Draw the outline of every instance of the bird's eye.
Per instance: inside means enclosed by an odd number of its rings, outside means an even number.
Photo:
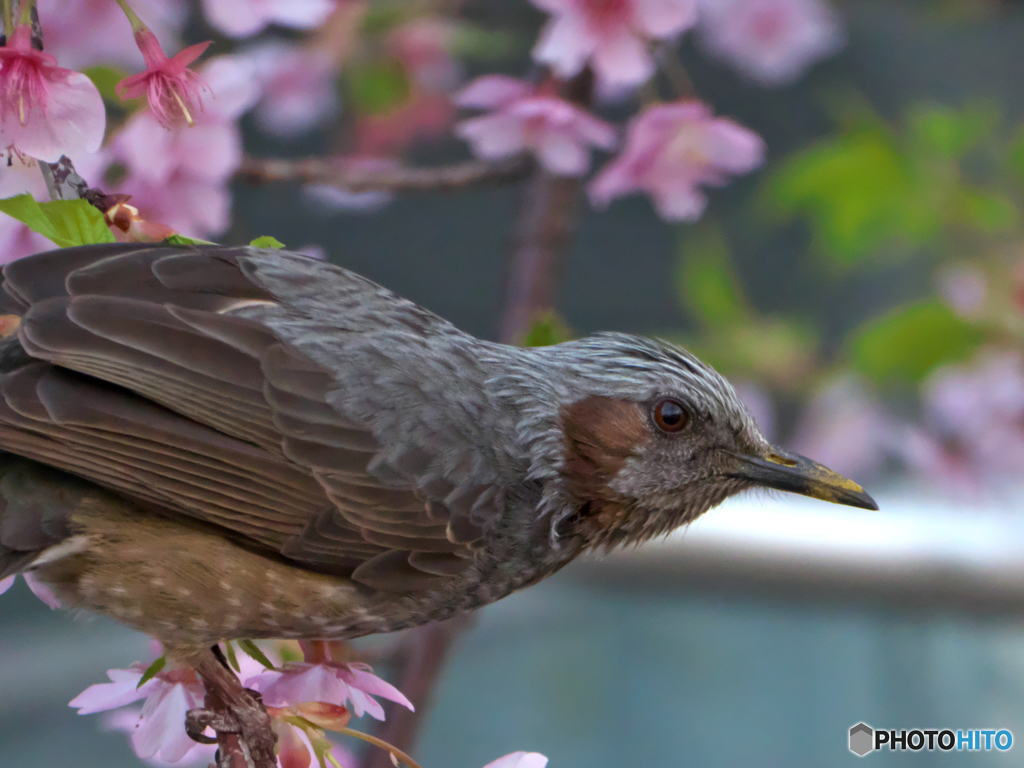
[[[653,417],[656,424],[661,430],[667,433],[679,432],[686,427],[690,420],[690,415],[686,409],[675,400],[666,399],[657,403],[653,410]]]

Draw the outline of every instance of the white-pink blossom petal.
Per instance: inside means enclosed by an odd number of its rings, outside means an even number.
[[[521,81],[504,78],[498,85],[506,94],[521,93],[520,97],[498,100],[493,112],[457,123],[453,132],[469,143],[474,153],[481,158],[495,160],[511,157],[527,151],[534,153],[545,168],[555,175],[582,176],[589,168],[591,147],[610,149],[616,141],[615,129],[578,106],[542,89],[536,92]],[[475,83],[468,90],[472,93]]]
[[[392,685],[375,675],[368,668],[362,668],[350,663],[348,673],[352,677],[346,681],[350,686],[357,688],[371,695],[381,697],[397,703],[415,712],[415,708],[405,695]]]
[[[39,580],[34,573],[26,572],[23,575],[27,585],[34,595],[52,609],[61,608],[61,603],[49,586]]]
[[[298,703],[320,701],[343,706],[348,692],[347,688],[337,675],[335,669],[319,664],[295,664],[283,671],[266,671],[246,681],[245,685],[261,693],[266,703],[271,706],[285,706]]]
[[[533,752],[518,751],[513,753],[506,755],[484,766],[484,768],[545,768],[548,762],[548,758],[542,754]]]
[[[814,62],[837,52],[846,41],[840,17],[825,0],[704,0],[701,12],[701,39],[706,48],[714,55],[730,63],[742,73],[763,85],[780,85],[794,81]]]
[[[697,0],[534,0],[535,4],[550,13],[552,17],[543,28],[533,51],[534,60],[551,67],[561,78],[577,75],[590,59],[593,65],[599,92],[612,95],[642,84],[654,72],[654,63],[648,50],[649,41],[675,37],[690,28],[697,19]]]
[[[176,762],[182,759],[195,744],[186,733],[184,726],[186,714],[191,709],[202,705],[201,697],[190,692],[186,686],[180,684],[164,685],[156,695],[149,697],[143,707],[139,724],[132,737],[133,748],[140,757],[147,758],[156,756],[169,762]]]
[[[78,714],[84,715],[121,707],[149,696],[159,687],[160,683],[155,679],[147,682],[141,689],[137,687],[145,669],[111,669],[106,672],[111,682],[91,685],[83,692],[70,701],[69,706],[78,708]]]
[[[0,123],[0,144],[4,147],[14,146],[21,152],[47,162],[56,162],[64,153],[70,156],[97,151],[103,139],[106,122],[105,108],[98,90],[86,75],[54,67],[58,72],[49,83],[46,106],[33,102],[23,123],[13,112]]]
[[[504,75],[485,75],[475,79],[460,91],[453,99],[459,107],[481,109],[495,109],[532,95],[533,89],[530,84],[523,80]]]
[[[728,120],[714,117],[705,105],[691,100],[648,107],[630,122],[624,150],[606,166],[591,184],[588,191],[593,205],[603,207],[616,197],[636,191],[645,191],[652,196],[659,214],[673,221],[693,221],[703,213],[706,202],[701,186],[719,186],[726,183],[730,174],[747,173],[763,163],[765,152],[764,142],[751,131]]]
[[[320,26],[337,6],[336,0],[203,0],[204,12],[210,24],[228,36],[238,38],[249,37],[261,31],[272,23],[297,29],[310,29]]]
[[[9,590],[13,584],[17,576],[13,575],[0,580],[0,594],[2,594]]]

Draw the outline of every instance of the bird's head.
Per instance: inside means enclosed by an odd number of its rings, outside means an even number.
[[[664,342],[617,334],[603,334],[560,346],[562,351],[549,353],[563,359],[567,399],[559,406],[562,457],[560,473],[565,490],[574,501],[576,512],[561,525],[581,534],[591,546],[606,547],[645,540],[691,521],[731,495],[752,488],[769,488],[868,509],[878,509],[874,501],[858,484],[807,458],[769,444],[730,384],[718,373],[679,347]]]

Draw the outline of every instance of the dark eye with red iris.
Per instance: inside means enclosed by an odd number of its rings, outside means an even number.
[[[686,427],[690,420],[690,414],[678,401],[667,399],[659,402],[653,408],[653,418],[658,428],[667,433],[677,433]]]

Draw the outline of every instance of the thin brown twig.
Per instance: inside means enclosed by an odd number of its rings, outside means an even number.
[[[518,180],[528,174],[532,164],[526,156],[493,162],[471,161],[444,166],[429,167],[387,166],[372,168],[336,162],[328,158],[306,158],[293,160],[277,158],[256,158],[246,155],[237,173],[239,178],[255,185],[273,181],[299,181],[307,183],[332,185],[355,193],[376,191],[395,192],[430,191],[449,191],[476,186],[506,183]]]

